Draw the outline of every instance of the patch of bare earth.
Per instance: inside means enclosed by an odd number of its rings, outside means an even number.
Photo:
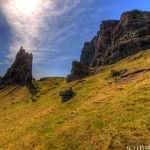
[[[134,80],[138,77],[144,74],[145,72],[150,71],[150,69],[142,69],[140,70],[136,70],[135,72],[129,73],[125,75],[122,75],[120,78],[115,80],[115,83],[120,84],[124,84],[129,83],[129,82]]]

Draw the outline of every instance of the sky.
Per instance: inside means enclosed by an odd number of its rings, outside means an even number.
[[[137,9],[145,11],[150,11],[150,0],[84,0],[0,0],[0,76],[3,76],[14,61],[16,54],[19,50],[22,45],[26,51],[33,53],[33,76],[36,78],[51,76],[66,76],[70,73],[71,69],[72,61],[75,60],[79,61],[80,59],[81,50],[85,42],[90,41],[97,33],[100,27],[101,21],[104,20],[114,19],[118,20],[123,12],[128,11],[133,9]]]

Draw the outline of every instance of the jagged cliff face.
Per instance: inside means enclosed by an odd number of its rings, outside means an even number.
[[[84,45],[83,49],[82,50],[80,62],[85,65],[88,66],[90,66],[91,63],[94,55],[95,53],[96,47],[97,37],[95,36],[92,40],[91,42],[86,42]]]
[[[24,49],[23,48],[22,46],[16,56],[16,58],[14,62],[11,67],[7,70],[7,72],[2,79],[2,84],[5,85],[13,83],[31,83],[32,81],[32,61],[33,57],[32,54],[26,53]]]
[[[96,67],[111,64],[116,62],[126,57],[136,53],[142,50],[146,50],[146,49],[150,48],[150,12],[146,11],[132,10],[133,11],[126,12],[121,15],[121,19],[119,20],[112,20],[102,21],[102,23],[100,26],[100,31],[97,32],[97,36],[94,37],[91,41],[92,42],[87,42],[85,43],[81,53],[80,62],[82,64],[89,67]],[[73,66],[72,70],[77,67]],[[73,74],[70,75],[73,77]],[[71,78],[74,79],[75,81],[75,78]]]
[[[134,11],[127,12],[122,14],[120,20],[113,20],[103,21],[100,27],[100,30],[97,35],[91,42],[88,42],[88,46],[86,43],[82,51],[81,56],[80,62],[88,66],[95,67],[114,63],[128,56],[136,53],[142,50],[144,50],[150,48],[150,12],[144,12],[137,10],[132,10]]]

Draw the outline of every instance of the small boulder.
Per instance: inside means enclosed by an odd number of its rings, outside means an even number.
[[[119,72],[121,73],[119,74],[123,74],[127,72],[129,70],[125,69],[121,69]]]
[[[111,70],[111,77],[115,77],[120,75],[120,72],[115,70]]]
[[[74,94],[74,91],[73,93],[72,88],[68,88],[70,89],[67,89],[63,91],[60,92],[59,95],[60,96],[62,97],[62,102],[66,102],[72,98]]]
[[[121,69],[120,71],[112,70],[111,71],[110,77],[111,76],[112,77],[116,77],[125,73],[129,70],[126,69]]]

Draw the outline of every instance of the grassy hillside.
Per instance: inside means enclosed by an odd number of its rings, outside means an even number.
[[[66,83],[65,78],[47,78],[40,81],[36,81],[33,85],[23,86],[8,87],[0,91],[0,149],[5,150],[83,150],[125,150],[127,146],[143,145],[148,146],[150,145],[150,68],[150,49],[139,53],[133,56],[131,56],[115,64],[99,68],[98,69],[98,74],[88,78],[86,78],[80,82],[76,81],[71,83]],[[59,97],[59,91],[64,90],[62,89],[74,85],[73,90],[76,94],[71,100],[66,103],[61,103],[61,97]],[[111,70],[114,69],[119,70],[127,67],[128,71],[125,76],[113,78],[108,78]]]

